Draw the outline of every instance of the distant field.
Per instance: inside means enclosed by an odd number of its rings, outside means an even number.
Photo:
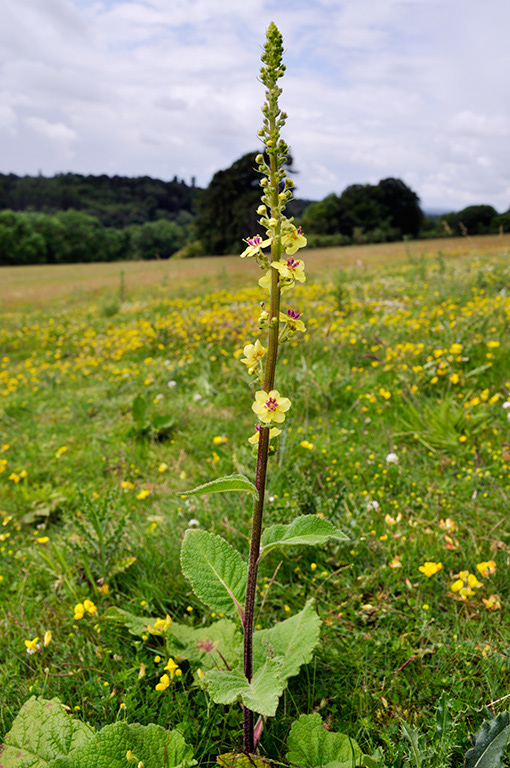
[[[0,267],[0,306],[5,308],[30,305],[41,305],[54,300],[86,298],[90,294],[119,288],[122,272],[126,290],[157,284],[168,285],[169,293],[198,285],[209,291],[219,288],[227,273],[233,284],[245,285],[247,273],[257,268],[253,263],[235,256],[222,257],[206,257],[198,259],[132,262],[117,262],[86,264]],[[457,256],[480,250],[487,253],[510,248],[510,234],[459,238],[450,238],[404,243],[391,243],[308,250],[305,256],[309,274],[315,278],[322,274],[329,276],[338,267],[359,265],[368,267],[419,258],[422,254],[432,256],[440,252],[446,257]]]

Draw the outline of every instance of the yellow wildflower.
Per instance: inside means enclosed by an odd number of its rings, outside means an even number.
[[[170,675],[170,676],[172,680],[173,680],[179,669],[178,664],[171,658],[170,657],[164,669],[171,674]]]
[[[482,586],[482,583],[478,580],[474,574],[470,574],[467,570],[458,573],[458,578],[451,586],[451,591],[458,594],[458,595],[462,600],[466,600],[468,596],[471,596],[475,594],[474,589]]]
[[[168,613],[164,619],[157,618],[153,626],[149,624],[147,627],[147,629],[151,635],[160,635],[171,627],[172,620]]]
[[[155,686],[155,690],[159,691],[163,691],[170,686],[170,680],[169,675],[165,674],[160,678],[160,682]]]
[[[138,493],[136,498],[139,500],[143,500],[148,497],[151,493],[151,491],[147,489],[144,489]]]
[[[419,571],[425,574],[429,579],[433,575],[440,571],[443,567],[441,562],[437,563],[429,561],[426,561],[423,565],[419,566]]]
[[[39,639],[40,638],[36,637],[32,640],[25,640],[24,642],[26,649],[27,653],[32,654],[37,653],[35,652],[39,649],[38,642]]]
[[[248,373],[252,374],[256,367],[259,360],[261,360],[267,350],[262,346],[261,341],[257,339],[254,344],[249,344],[245,346],[243,352],[245,356],[241,361],[244,364],[248,366]]]
[[[487,610],[500,610],[502,606],[501,601],[498,595],[493,594],[488,598],[482,598],[482,602],[483,602]]]
[[[490,561],[478,563],[476,567],[482,576],[482,577],[486,578],[489,576],[494,574],[496,570],[496,562],[492,560]]]
[[[78,603],[74,608],[74,618],[75,620],[79,620],[83,618],[85,612],[85,608],[83,604],[82,603]]]
[[[97,612],[97,608],[93,602],[88,599],[85,599],[83,603],[84,610],[91,614],[95,614]]]
[[[255,393],[255,401],[252,405],[252,409],[264,424],[268,424],[272,422],[281,423],[285,420],[285,412],[291,407],[291,402],[288,398],[282,397],[277,390],[272,390],[268,393],[262,390]]]
[[[288,278],[301,282],[305,282],[304,263],[302,260],[296,260],[292,257],[285,260],[282,259],[278,261],[271,262],[271,266],[280,272],[281,277]]]
[[[50,643],[52,639],[52,632],[49,630],[45,632],[44,639],[43,641],[44,647],[47,647]]]

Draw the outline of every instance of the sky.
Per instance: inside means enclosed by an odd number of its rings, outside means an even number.
[[[283,133],[295,159],[297,197],[316,200],[354,183],[374,183],[391,176],[400,178],[418,194],[425,210],[458,210],[472,204],[490,203],[500,212],[510,209],[510,4],[509,0],[320,0],[50,0],[3,0],[0,30],[0,172],[48,176],[62,172],[154,177],[168,180],[175,176],[205,187],[217,170],[225,169],[244,154],[257,149],[264,89],[258,79],[261,49],[269,22],[274,21],[284,36],[286,70],[281,104],[289,116]]]

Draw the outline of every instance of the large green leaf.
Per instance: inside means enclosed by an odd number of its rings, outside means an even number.
[[[33,696],[22,707],[14,721],[11,731],[7,734],[0,756],[0,768],[45,768],[55,758],[68,753],[94,737],[94,731],[86,724],[76,720],[67,713],[58,699],[47,700]]]
[[[322,545],[330,539],[348,540],[348,536],[334,527],[332,523],[315,515],[304,515],[296,518],[289,524],[277,524],[266,528],[261,537],[261,558],[276,547],[306,545]]]
[[[197,763],[192,758],[192,750],[178,731],[168,731],[160,726],[152,724],[147,726],[118,722],[104,728],[92,739],[74,750],[67,756],[53,761],[48,768],[127,768],[130,764],[126,757],[129,750],[132,754],[132,766],[141,761],[145,768],[187,768]]]
[[[255,486],[249,479],[242,475],[235,474],[213,480],[188,491],[179,492],[179,495],[183,497],[193,495],[207,494],[211,493],[237,491],[246,491],[250,492],[258,499],[258,492]]]
[[[184,575],[190,582],[196,595],[213,610],[230,614],[237,610],[238,614],[243,617],[242,605],[245,597],[247,577],[247,566],[237,551],[225,540],[214,534],[198,530],[187,530],[181,548],[181,564]]]
[[[322,720],[318,712],[311,715],[301,715],[299,719],[293,723],[288,738],[288,750],[286,757],[289,763],[305,768],[354,768],[365,764],[364,757],[357,743],[346,735],[325,730],[322,724]]]
[[[254,669],[256,669],[264,663],[268,655],[280,657],[282,661],[280,672],[282,681],[286,681],[289,677],[297,675],[301,666],[311,661],[313,651],[319,641],[321,621],[314,608],[314,600],[309,600],[301,612],[269,629],[255,631],[253,638]]]
[[[242,644],[242,637],[237,623],[227,619],[221,619],[208,627],[196,628],[172,622],[167,640],[167,650],[170,655],[196,663],[204,672],[217,666],[222,667],[226,665],[231,668],[237,666],[240,659]]]
[[[211,670],[203,677],[207,684],[210,695],[215,702],[221,704],[229,704],[240,701],[252,711],[265,716],[274,716],[278,705],[279,698],[283,691],[283,684],[280,677],[278,660],[266,659],[264,665],[257,670],[250,684],[240,668],[231,671]]]
[[[497,768],[500,766],[502,757],[510,737],[510,713],[505,711],[490,721],[485,721],[474,736],[473,747],[466,753],[465,760],[465,768]]]
[[[149,624],[153,626],[155,624],[156,618],[150,617],[141,617],[119,608],[115,606],[111,606],[102,614],[102,618],[119,625],[125,626],[132,635],[141,636],[147,632],[147,627]]]

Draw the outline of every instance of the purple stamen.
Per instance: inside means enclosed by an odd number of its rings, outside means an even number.
[[[294,319],[295,320],[299,319],[301,313],[298,312],[292,309],[288,308],[287,311],[287,315],[290,319]]]
[[[290,269],[294,269],[298,267],[300,262],[292,258],[288,258],[290,259],[287,259],[287,267]]]
[[[271,397],[266,402],[266,407],[268,411],[273,411],[277,410],[278,406],[277,400],[275,398]]]
[[[262,241],[261,236],[257,235],[252,238],[247,238],[247,242],[249,246],[254,247],[259,246]]]

